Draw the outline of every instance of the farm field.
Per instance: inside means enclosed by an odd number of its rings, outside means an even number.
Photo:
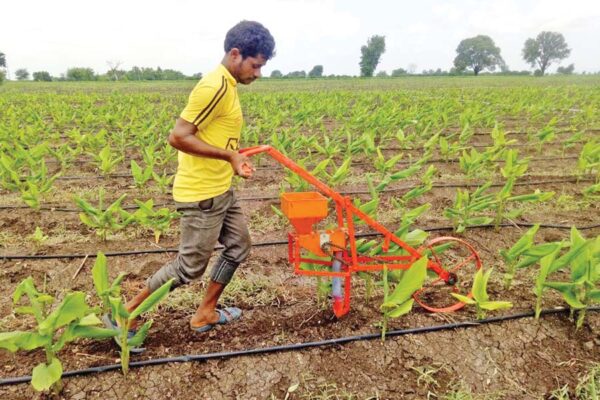
[[[510,249],[534,224],[541,224],[532,240],[536,245],[563,242],[556,259],[574,247],[579,234],[589,240],[592,290],[599,290],[600,234],[600,77],[532,77],[449,78],[266,80],[239,89],[245,123],[240,148],[268,143],[338,191],[352,197],[360,209],[416,247],[436,237],[451,235],[465,239],[476,248],[486,271],[494,268],[487,289],[492,300],[510,301],[513,308],[487,312],[487,317],[506,316],[535,310],[539,262],[514,271],[510,285],[504,281],[511,264],[499,251]],[[35,320],[13,313],[12,294],[19,283],[31,275],[36,286],[59,299],[68,291],[85,291],[91,303],[97,303],[91,271],[97,251],[106,252],[110,279],[126,272],[121,294],[130,299],[150,274],[175,256],[178,243],[178,218],[164,210],[160,216],[133,217],[142,202],[158,213],[160,208],[174,209],[169,189],[178,158],[165,139],[195,82],[180,83],[5,83],[0,89],[0,289],[7,294],[0,299],[0,332],[31,329]],[[568,312],[453,329],[307,349],[197,362],[173,363],[131,369],[126,379],[119,370],[63,379],[63,398],[147,398],[404,399],[507,399],[586,398],[586,383],[600,383],[600,315],[588,310],[578,329]],[[246,214],[255,248],[224,294],[224,306],[240,306],[245,313],[239,322],[200,335],[189,330],[189,319],[201,299],[205,280],[174,290],[151,315],[153,323],[142,355],[132,355],[132,361],[277,346],[381,332],[384,291],[381,274],[353,276],[352,311],[339,320],[334,317],[326,294],[328,281],[294,275],[288,261],[287,234],[292,225],[278,212],[280,192],[312,190],[310,186],[266,156],[255,157],[256,175],[250,180],[235,179],[234,188]],[[118,349],[113,341],[76,340],[59,352],[64,371],[118,363]],[[410,313],[387,321],[387,331],[477,320],[476,307],[468,306],[454,313],[432,314],[415,304]],[[0,349],[0,379],[28,375],[45,357],[43,349],[12,353]],[[28,383],[0,386],[1,398],[27,399],[39,396]],[[545,289],[541,306],[547,310],[569,306],[559,291]],[[111,224],[100,226],[89,221],[96,209],[105,209],[116,201]],[[367,254],[379,254],[381,238],[361,237],[358,245]],[[567,282],[574,273],[565,264],[547,280]],[[373,232],[367,227],[358,225],[358,234]],[[594,295],[590,294],[587,305],[594,305]]]

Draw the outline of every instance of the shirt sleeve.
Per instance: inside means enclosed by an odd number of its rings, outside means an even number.
[[[201,82],[195,87],[190,95],[186,106],[180,115],[181,118],[195,125],[201,130],[209,124],[219,113],[219,109],[221,101],[228,89],[225,77],[224,76],[220,87],[215,87],[206,85]]]

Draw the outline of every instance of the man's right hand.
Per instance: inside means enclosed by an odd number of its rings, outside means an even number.
[[[231,158],[230,162],[233,168],[236,175],[240,176],[245,179],[251,178],[255,170],[255,169],[249,157],[239,153],[234,153]]]

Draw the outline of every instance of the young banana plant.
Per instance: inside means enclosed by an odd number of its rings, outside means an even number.
[[[382,323],[382,340],[385,340],[386,331],[389,318],[397,318],[411,311],[414,301],[412,295],[423,286],[426,276],[428,259],[424,256],[414,263],[402,273],[400,279],[391,293],[388,276],[388,269],[384,266],[383,274],[384,296],[384,301],[381,306],[381,310],[383,314]]]
[[[17,305],[25,296],[30,304],[14,308],[16,314],[32,314],[36,322],[35,328],[29,331],[0,332],[0,347],[13,352],[20,350],[28,351],[38,348],[45,349],[46,360],[33,368],[31,383],[34,389],[38,391],[45,391],[50,390],[57,395],[62,389],[61,377],[63,370],[58,354],[67,343],[80,338],[103,339],[116,336],[116,332],[98,326],[102,323],[95,313],[94,309],[87,304],[85,293],[78,291],[67,293],[63,298],[61,302],[51,309],[56,299],[50,295],[37,290],[31,277],[20,282],[13,295],[13,305]]]
[[[512,303],[507,301],[491,301],[487,292],[487,285],[493,269],[491,269],[484,273],[483,268],[482,268],[477,271],[474,280],[472,290],[472,298],[456,293],[452,293],[453,296],[460,301],[468,305],[475,305],[476,307],[477,319],[484,319],[487,311],[492,311],[510,308],[512,307]]]
[[[102,253],[98,253],[97,260],[93,268],[92,273],[96,292],[102,302],[102,305],[105,310],[110,310],[110,315],[105,316],[105,318],[112,318],[116,323],[117,329],[109,329],[116,337],[116,341],[121,350],[121,365],[123,374],[128,374],[130,354],[131,349],[142,345],[152,324],[152,319],[146,322],[132,334],[130,333],[132,324],[141,315],[150,311],[163,299],[168,295],[173,281],[174,280],[170,280],[150,294],[140,305],[130,312],[125,308],[120,295],[120,285],[124,275],[120,275],[111,283],[109,283],[108,272],[106,265],[106,258]]]
[[[106,240],[108,235],[116,232],[124,228],[136,219],[135,217],[122,209],[121,204],[127,195],[124,194],[111,204],[108,208],[104,209],[104,189],[99,190],[99,200],[98,207],[95,207],[80,197],[74,196],[74,200],[77,206],[83,211],[79,213],[80,220],[87,226],[95,230],[97,235],[104,241]]]

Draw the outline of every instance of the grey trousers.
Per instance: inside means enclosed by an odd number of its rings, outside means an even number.
[[[223,245],[224,249],[213,266],[211,273],[211,280],[225,285],[229,283],[238,265],[246,259],[250,251],[251,245],[250,237],[242,211],[232,189],[216,197],[198,202],[188,203],[176,202],[176,209],[183,214],[180,221],[180,245],[177,257],[172,261],[166,264],[147,280],[147,286],[152,292],[174,277],[172,288],[186,284],[193,280],[200,278],[204,274],[217,241]]]

